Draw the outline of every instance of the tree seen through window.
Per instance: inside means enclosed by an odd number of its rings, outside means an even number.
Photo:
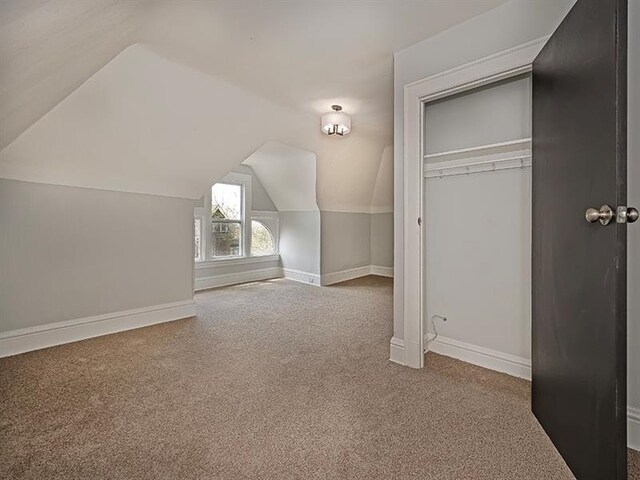
[[[211,250],[212,257],[242,256],[242,198],[243,194],[241,185],[218,183],[212,186],[211,193],[211,222],[212,233]]]
[[[261,221],[253,220],[251,225],[252,229],[251,244],[251,255],[255,256],[276,254],[276,248],[274,238],[271,232]]]

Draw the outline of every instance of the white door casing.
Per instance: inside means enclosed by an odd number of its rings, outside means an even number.
[[[423,204],[424,194],[423,155],[424,151],[423,119],[425,103],[525,73],[530,72],[533,61],[549,37],[544,37],[409,84],[404,86],[404,147],[402,191],[394,192],[403,199],[403,221],[404,241],[401,245],[401,257],[403,264],[403,289],[399,296],[403,302],[403,317],[394,321],[404,325],[404,339],[392,337],[390,348],[392,361],[415,368],[422,368],[424,364],[424,335],[425,278],[426,256],[424,226]]]

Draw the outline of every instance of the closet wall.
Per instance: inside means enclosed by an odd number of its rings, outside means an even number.
[[[439,338],[428,346],[430,350],[451,355],[451,349],[494,350],[500,358],[515,363],[523,375],[530,363],[531,315],[531,283],[530,278],[531,248],[531,178],[530,155],[531,119],[531,78],[527,74],[428,104],[425,108],[425,132],[426,307],[425,330],[433,337],[432,315],[446,316],[448,321],[435,320]]]

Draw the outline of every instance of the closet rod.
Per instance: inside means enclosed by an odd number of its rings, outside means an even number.
[[[496,143],[476,146],[428,154],[423,155],[425,159],[445,159],[448,157],[462,155],[466,157],[474,156],[476,157],[493,153],[505,153],[530,150],[531,148],[531,137],[527,137],[519,139]]]
[[[427,178],[442,178],[447,176],[468,175],[476,173],[490,172],[504,170],[519,168],[526,168],[531,166],[531,155],[520,155],[512,157],[453,165],[431,164],[425,164],[424,169],[424,176]]]

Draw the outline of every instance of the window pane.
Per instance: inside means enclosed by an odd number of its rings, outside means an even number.
[[[274,239],[269,229],[261,222],[253,220],[252,224],[251,251],[251,255],[255,256],[275,254],[276,252]]]
[[[212,223],[212,257],[231,256],[237,256],[241,255],[241,231],[242,231],[240,222],[216,222],[215,219]]]
[[[201,218],[197,217],[194,220],[195,235],[194,250],[194,259],[197,261],[201,260]]]
[[[212,220],[220,219],[235,220],[241,220],[242,202],[242,185],[218,183],[212,186]]]

